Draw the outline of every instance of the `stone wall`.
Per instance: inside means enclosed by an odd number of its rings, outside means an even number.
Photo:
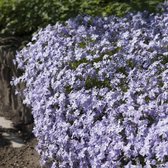
[[[15,90],[10,84],[13,75],[14,76],[18,74],[18,72],[14,64],[13,65],[13,60],[15,56],[16,50],[18,50],[23,42],[23,39],[14,37],[8,37],[2,38],[1,36],[0,41],[0,115],[12,119],[16,124],[19,123],[27,124],[32,123],[32,117],[30,109],[26,108],[22,103],[22,98],[18,96],[15,95]]]

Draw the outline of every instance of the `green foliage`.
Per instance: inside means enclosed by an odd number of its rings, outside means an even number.
[[[160,3],[164,2],[164,0],[110,0],[112,1],[104,0],[93,0],[91,1],[83,0],[83,2],[80,7],[81,7],[80,10],[85,13],[92,15],[100,15],[105,16],[113,14],[118,16],[122,16],[128,12],[131,11],[140,11],[147,10],[151,12],[155,12],[156,10],[156,6]]]
[[[31,34],[39,28],[44,27],[49,24],[55,24],[57,20],[58,21],[63,21],[70,17],[77,15],[77,10],[75,7],[77,3],[74,1],[62,0],[64,1],[58,0],[7,0],[1,0],[0,3],[0,26],[1,34],[13,34],[17,35],[22,36],[22,35]]]
[[[165,1],[163,0],[113,0],[109,1],[105,0],[0,0],[0,34],[19,35],[19,36],[26,35],[30,35],[38,29],[45,26],[49,24],[54,24],[58,21],[64,21],[71,17],[75,17],[76,15],[81,14],[98,15],[105,16],[113,14],[115,15],[122,16],[126,13],[130,11],[144,10],[148,10],[153,13],[156,9],[157,4]]]

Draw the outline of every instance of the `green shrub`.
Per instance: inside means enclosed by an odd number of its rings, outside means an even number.
[[[73,0],[49,0],[51,1],[45,0],[0,0],[0,35],[4,34],[17,35],[21,36],[24,35],[30,35],[34,32],[39,28],[44,27],[49,24],[54,24],[58,21],[64,21],[71,17],[73,17],[79,14],[100,15],[106,16],[113,14],[118,16],[122,16],[129,11],[140,10],[144,10],[146,9],[152,12],[155,11],[157,4],[165,0],[147,0],[142,2],[141,0],[113,0],[109,1],[105,0],[77,0],[79,1]]]

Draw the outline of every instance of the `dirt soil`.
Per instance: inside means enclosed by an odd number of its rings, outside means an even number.
[[[39,163],[39,157],[34,148],[35,144],[36,146],[36,141],[37,140],[33,139],[24,146],[20,148],[13,148],[9,146],[1,147],[0,148],[0,168],[39,168],[41,167]]]
[[[3,129],[1,126],[0,131],[0,168],[41,168],[39,161],[40,159],[38,154],[35,149],[37,142],[36,138],[29,132],[22,132],[24,131],[19,129],[15,130],[9,129]],[[9,141],[5,139],[2,135],[3,132],[6,132],[11,133],[9,132],[14,131],[24,140],[25,144],[25,145],[19,148],[13,148]]]

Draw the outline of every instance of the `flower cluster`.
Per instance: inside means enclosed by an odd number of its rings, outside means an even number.
[[[37,149],[41,156],[43,165],[53,168],[116,168],[120,167],[129,168],[151,168],[153,167],[164,168],[168,167],[168,11],[165,6],[165,11],[161,14],[150,14],[146,12],[126,15],[123,19],[113,16],[101,18],[102,17],[79,16],[74,19],[69,20],[63,24],[58,23],[54,26],[49,26],[38,32],[27,46],[16,55],[16,60],[18,67],[23,70],[22,75],[13,81],[14,85],[20,83],[24,83],[26,87],[20,92],[25,96],[24,103],[32,107],[32,111],[35,121],[34,133],[38,140],[38,144]]]

